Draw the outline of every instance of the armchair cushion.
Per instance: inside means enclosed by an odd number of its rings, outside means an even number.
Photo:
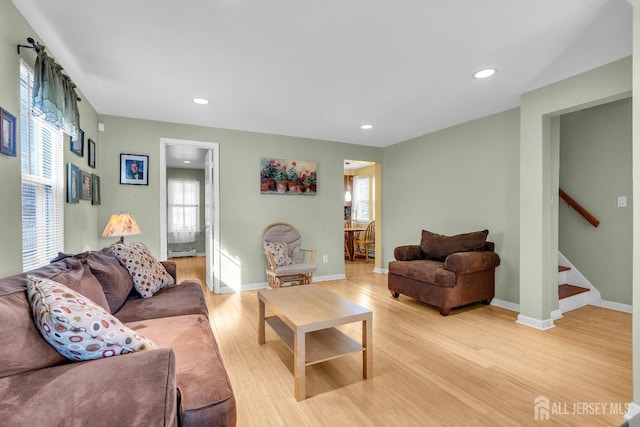
[[[305,264],[299,263],[301,264],[292,264],[284,266],[281,266],[276,269],[275,273],[279,275],[287,275],[302,274],[311,272],[315,272],[317,268],[314,264]]]
[[[432,260],[444,261],[447,256],[453,253],[481,250],[484,245],[489,232],[485,230],[449,236],[441,235],[423,229],[420,246],[425,259],[434,259]]]
[[[444,268],[457,274],[470,273],[492,269],[494,269],[500,265],[500,258],[495,252],[460,252],[449,255],[446,259],[444,264]]]
[[[274,261],[277,266],[285,266],[293,264],[292,260],[288,254],[289,250],[287,242],[274,241],[264,243],[264,250],[269,253],[272,253],[274,257]]]

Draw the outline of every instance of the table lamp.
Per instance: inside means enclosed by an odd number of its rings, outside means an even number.
[[[120,236],[119,244],[124,242],[124,236],[127,236],[141,234],[141,230],[135,219],[131,214],[120,213],[118,214],[113,214],[107,224],[101,236],[107,237]]]

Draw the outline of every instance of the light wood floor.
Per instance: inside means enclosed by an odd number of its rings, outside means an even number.
[[[631,333],[631,315],[589,306],[565,314],[554,329],[543,332],[515,323],[517,313],[493,306],[476,305],[454,311],[447,317],[440,316],[437,310],[407,297],[391,298],[386,285],[386,276],[372,273],[373,262],[346,262],[347,279],[317,283],[323,287],[373,310],[373,379],[362,380],[362,357],[358,354],[307,367],[307,400],[296,402],[293,395],[293,358],[290,352],[268,326],[265,346],[257,343],[257,299],[255,291],[218,295],[206,292],[211,321],[237,400],[238,426],[550,426],[620,426],[624,421],[625,403],[632,400]],[[179,259],[178,278],[204,277],[203,259]],[[549,398],[550,419],[543,422],[534,420],[534,399],[540,396]],[[360,339],[360,326],[356,324],[340,328],[356,339]],[[588,410],[590,415],[575,414],[573,410]],[[596,409],[605,414],[593,414]]]

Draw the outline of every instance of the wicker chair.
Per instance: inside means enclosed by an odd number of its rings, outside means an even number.
[[[267,257],[268,264],[265,271],[267,276],[268,284],[269,288],[280,288],[286,283],[303,285],[311,283],[313,274],[317,268],[314,264],[316,251],[315,249],[305,249],[301,247],[302,241],[299,233],[292,225],[285,223],[279,222],[268,225],[265,229],[263,235],[263,244],[264,252]],[[308,263],[304,263],[305,253],[308,253]]]

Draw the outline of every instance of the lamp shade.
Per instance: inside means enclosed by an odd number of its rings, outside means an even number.
[[[135,219],[132,215],[123,213],[121,213],[112,215],[101,236],[108,237],[120,237],[120,242],[124,242],[124,236],[136,235],[142,233],[140,228]]]

